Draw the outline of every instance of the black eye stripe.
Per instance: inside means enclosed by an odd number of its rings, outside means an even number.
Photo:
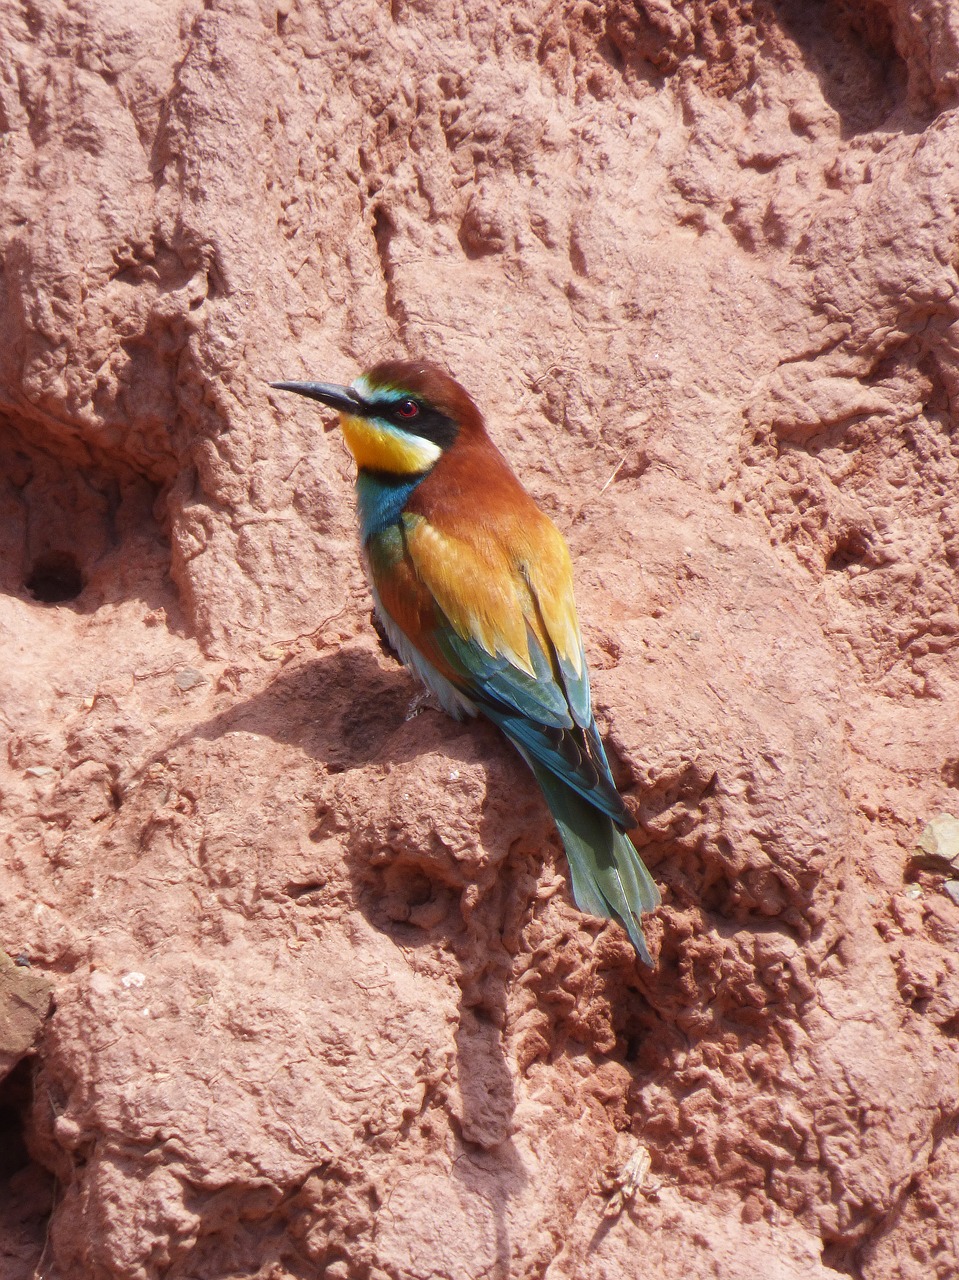
[[[456,422],[438,409],[409,397],[403,400],[377,403],[369,403],[369,412],[394,423],[402,430],[431,441],[444,449],[449,447],[455,441],[458,431]],[[404,415],[399,411],[404,404],[416,404],[417,412],[411,415]]]

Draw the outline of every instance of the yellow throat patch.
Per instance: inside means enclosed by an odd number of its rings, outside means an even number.
[[[344,438],[359,468],[396,474],[414,474],[426,471],[437,461],[443,451],[435,443],[422,437],[407,434],[372,420],[341,413],[340,424]]]

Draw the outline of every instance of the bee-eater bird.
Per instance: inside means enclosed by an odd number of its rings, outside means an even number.
[[[316,382],[278,382],[271,386],[306,396],[340,412],[341,431],[357,465],[356,491],[362,549],[377,613],[396,652],[454,718],[483,714],[500,727],[526,761],[543,792],[567,853],[576,905],[585,912],[621,921],[644,963],[651,964],[639,917],[659,905],[660,893],[626,833],[635,824],[614,783],[591,709],[589,681],[573,596],[571,559],[562,535],[526,492],[487,433],[481,413],[467,392],[438,365],[395,360],[379,363],[348,386]]]

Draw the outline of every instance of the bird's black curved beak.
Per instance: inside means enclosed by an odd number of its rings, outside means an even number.
[[[315,400],[343,413],[362,415],[365,406],[359,396],[350,388],[345,386],[315,382],[278,382],[269,384],[272,388],[296,393]]]

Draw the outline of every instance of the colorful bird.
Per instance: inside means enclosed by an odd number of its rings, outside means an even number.
[[[639,917],[660,903],[659,891],[625,832],[635,825],[614,783],[591,709],[589,681],[573,596],[571,559],[562,535],[526,492],[487,433],[481,413],[464,388],[436,364],[395,360],[379,363],[348,386],[309,382],[274,382],[274,388],[296,392],[339,411],[341,430],[357,464],[357,501],[362,547],[376,610],[394,649],[453,717],[483,715],[499,726],[525,759],[544,794],[568,855],[574,900],[582,911],[620,920],[644,963],[651,964]]]

